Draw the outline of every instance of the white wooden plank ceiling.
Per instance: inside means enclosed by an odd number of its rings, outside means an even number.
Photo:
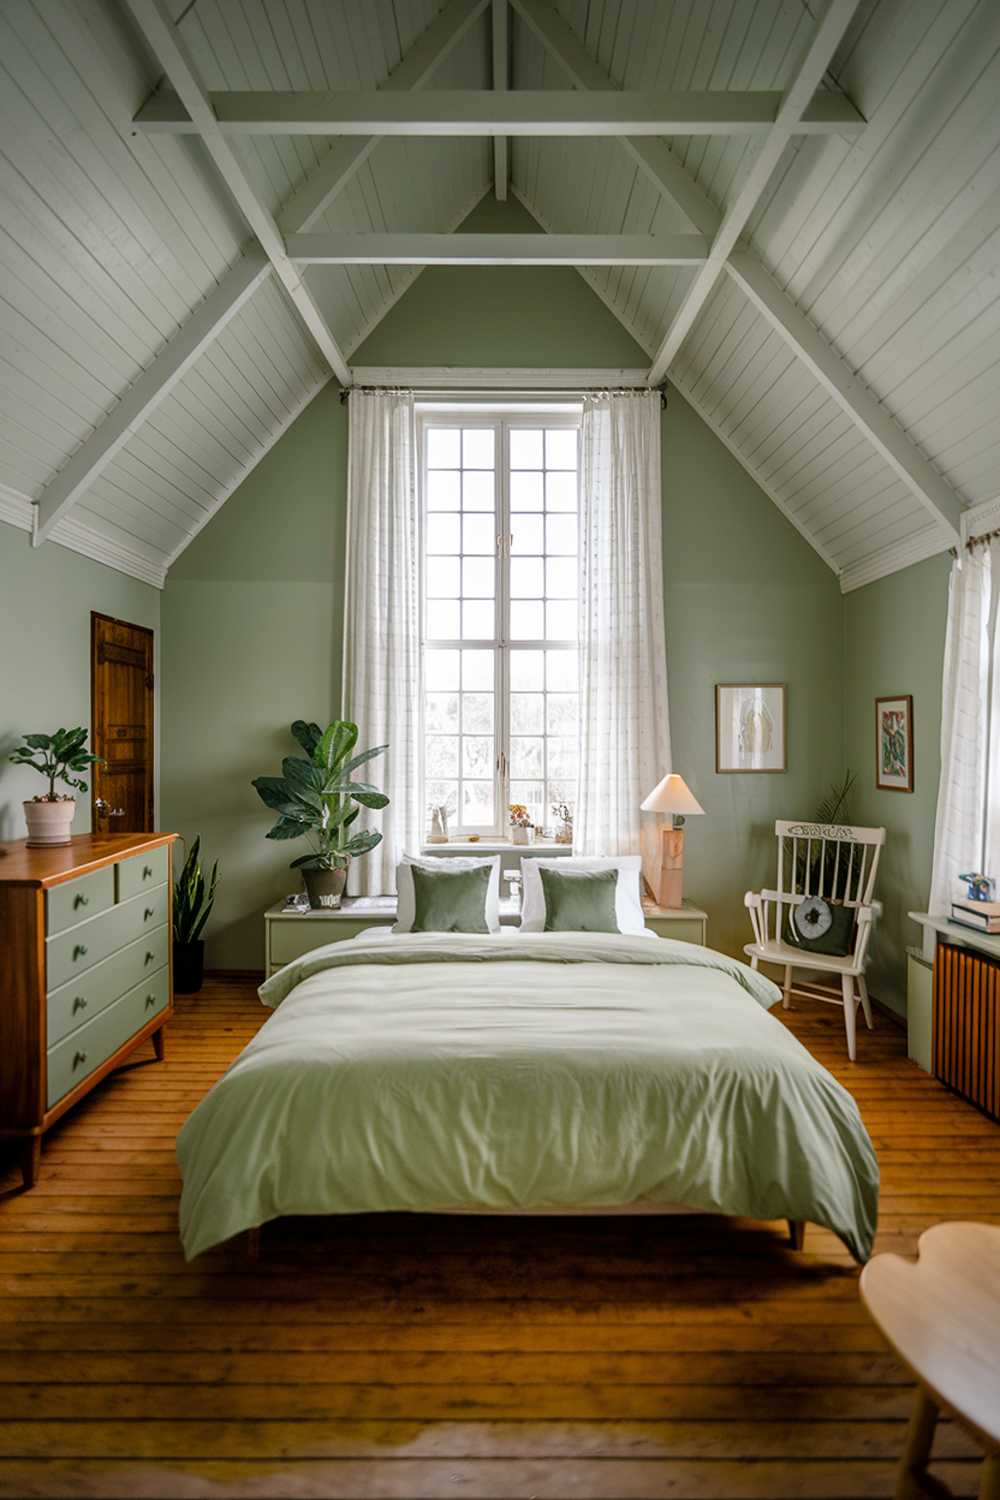
[[[849,588],[950,544],[962,509],[999,494],[1000,433],[1000,9],[990,0],[460,0],[4,0],[0,19],[0,515],[159,584],[172,561],[331,374],[347,375],[351,354],[431,259],[479,263],[525,256],[574,264],[650,355],[652,380],[666,373]],[[453,233],[490,185],[519,197],[552,240],[531,245]],[[196,111],[219,95],[220,132],[209,102],[194,134],[168,92],[171,84]],[[587,134],[523,134],[553,125]],[[295,117],[323,134],[288,127]]]

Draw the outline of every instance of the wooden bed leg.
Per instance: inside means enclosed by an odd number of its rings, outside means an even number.
[[[259,1261],[261,1249],[261,1228],[259,1226],[251,1228],[247,1232],[246,1245],[248,1259],[254,1262]]]
[[[790,1246],[794,1251],[802,1251],[804,1247],[804,1242],[806,1225],[805,1221],[799,1221],[788,1219],[789,1242]]]

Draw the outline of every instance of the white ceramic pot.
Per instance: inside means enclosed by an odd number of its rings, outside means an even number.
[[[69,844],[71,840],[71,828],[76,812],[76,799],[68,798],[55,801],[24,801],[23,806],[28,832],[27,844],[30,848]]]
[[[512,825],[511,830],[511,842],[516,845],[525,845],[530,843],[530,831],[528,827],[517,825]]]

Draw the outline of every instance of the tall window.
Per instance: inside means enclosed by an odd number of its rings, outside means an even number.
[[[424,804],[447,806],[451,833],[506,834],[508,803],[523,803],[538,826],[552,826],[554,804],[575,805],[577,769],[577,577],[579,413],[423,413],[420,424],[424,539]]]

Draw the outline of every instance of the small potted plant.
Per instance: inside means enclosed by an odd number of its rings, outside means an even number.
[[[573,844],[573,812],[567,803],[553,803],[552,810],[553,816],[557,819],[560,826],[555,830],[555,843],[569,845]]]
[[[103,764],[100,758],[86,751],[87,729],[79,727],[71,729],[60,728],[53,734],[25,734],[24,743],[9,756],[12,763],[31,766],[49,780],[48,792],[23,803],[28,832],[27,845],[33,847],[70,844],[71,840],[70,830],[77,809],[74,796],[55,792],[57,780],[84,793],[88,790],[87,782],[71,773],[85,771],[90,765]]]
[[[389,804],[389,798],[372,784],[352,780],[353,772],[388,749],[385,744],[353,755],[358,735],[357,724],[336,719],[324,731],[316,724],[299,720],[291,726],[291,734],[306,753],[305,757],[289,756],[283,760],[281,777],[258,777],[251,782],[264,804],[279,815],[266,837],[279,840],[309,837],[313,851],[292,861],[290,868],[301,869],[312,908],[340,907],[351,858],[365,854],[377,846],[383,836],[375,830],[351,832],[362,806],[380,810]]]
[[[531,841],[532,823],[530,812],[525,804],[510,804],[508,810],[511,829],[511,841],[515,844],[527,844]]]
[[[200,835],[194,839],[174,886],[173,915],[173,976],[175,992],[185,994],[197,993],[202,987],[204,971],[204,941],[201,936],[213,906],[218,877],[218,861],[214,865],[207,886],[200,862]]]

